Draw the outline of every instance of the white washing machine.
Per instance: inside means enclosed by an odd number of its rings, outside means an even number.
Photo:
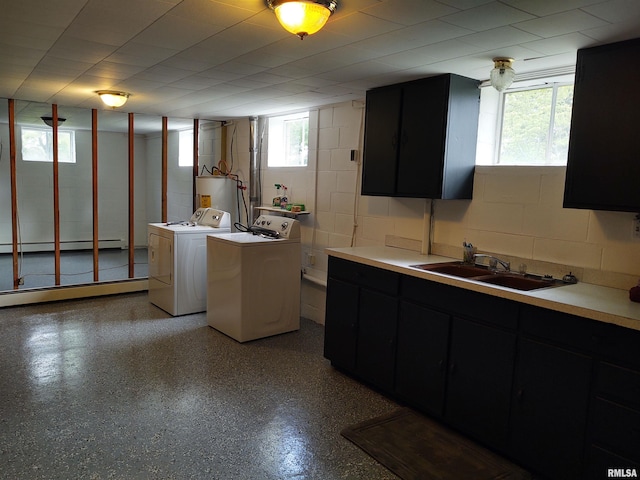
[[[254,232],[241,232],[225,234],[215,234],[207,236],[207,320],[209,325],[239,342],[244,342],[300,329],[300,291],[301,259],[300,226],[297,220],[280,216],[261,215],[250,228]]]
[[[148,223],[148,292],[150,302],[174,316],[203,312],[206,308],[206,255],[207,251],[206,236],[213,232],[230,232],[230,213],[212,208],[200,208],[194,213],[189,222],[157,223]]]

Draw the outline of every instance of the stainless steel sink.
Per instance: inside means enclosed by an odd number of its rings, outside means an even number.
[[[446,263],[427,264],[417,265],[411,265],[411,267],[417,268],[428,271],[465,278],[478,277],[476,276],[486,275],[490,273],[487,267],[470,265],[459,262],[448,262]]]
[[[523,275],[509,272],[492,272],[487,267],[465,264],[461,262],[447,262],[445,263],[425,264],[411,265],[411,267],[423,270],[452,276],[510,288],[523,291],[527,291],[566,285],[566,283],[560,280],[527,274]]]
[[[547,279],[539,277],[535,277],[517,275],[506,273],[498,273],[490,276],[473,278],[474,280],[482,282],[506,287],[524,291],[527,291],[564,285],[564,281],[553,279]]]

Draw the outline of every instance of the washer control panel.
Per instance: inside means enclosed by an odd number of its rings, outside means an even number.
[[[278,238],[289,239],[300,239],[300,232],[299,221],[297,220],[286,217],[274,215],[260,215],[253,224],[253,226],[277,232]]]

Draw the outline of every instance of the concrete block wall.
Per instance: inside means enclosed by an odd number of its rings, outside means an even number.
[[[635,285],[640,275],[640,241],[632,237],[632,223],[635,213],[603,212],[562,208],[565,167],[477,166],[474,180],[473,200],[434,200],[433,246],[432,253],[461,258],[463,240],[474,243],[481,250],[509,258],[514,266],[525,263],[529,271],[563,276],[570,270],[582,281],[625,289]],[[424,252],[429,238],[430,200],[360,196],[361,169],[359,163],[350,161],[350,149],[357,149],[359,158],[362,154],[362,109],[355,104],[348,102],[320,108],[318,112],[318,140],[316,206],[307,222],[312,231],[303,238],[303,250],[313,252],[316,261],[313,266],[303,263],[310,275],[325,280],[328,263],[324,248],[389,244],[390,237],[398,244],[406,243]],[[303,284],[302,308],[304,315],[320,323],[324,321],[324,292],[317,285]],[[304,193],[311,197],[311,190]]]

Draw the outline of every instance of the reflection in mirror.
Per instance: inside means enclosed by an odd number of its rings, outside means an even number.
[[[19,276],[24,281],[19,290],[55,286],[52,138],[53,129],[40,118],[53,115],[51,104],[15,100],[16,168],[17,179]],[[60,245],[60,286],[94,283],[93,234],[93,176],[92,153],[93,143],[91,110],[58,106],[58,117],[66,119],[58,128],[59,157]],[[98,157],[97,180],[99,257],[97,262],[99,282],[129,279],[129,245],[128,114],[122,111],[98,110],[97,115],[97,141]],[[134,278],[146,278],[148,274],[147,249],[147,223],[162,221],[162,118],[157,116],[134,115]],[[168,122],[167,149],[168,184],[167,203],[169,221],[190,219],[193,208],[192,163],[182,166],[187,151],[187,162],[193,159],[191,134],[194,120],[170,118]],[[13,291],[10,166],[9,149],[8,100],[0,98],[0,291]],[[184,149],[185,142],[191,142],[191,149]]]
[[[129,115],[125,112],[113,110],[100,110],[98,114],[98,172],[99,224],[100,252],[99,256],[100,272],[100,280],[123,280],[129,278]],[[133,180],[134,196],[133,234],[134,242],[134,278],[142,278],[147,276],[146,225],[147,221],[147,146],[146,134],[161,131],[161,117],[149,117],[142,115],[134,115],[134,176]]]
[[[0,206],[0,290],[13,290],[13,284],[12,231],[11,208],[11,191],[9,137],[8,112],[8,100],[0,98]]]

